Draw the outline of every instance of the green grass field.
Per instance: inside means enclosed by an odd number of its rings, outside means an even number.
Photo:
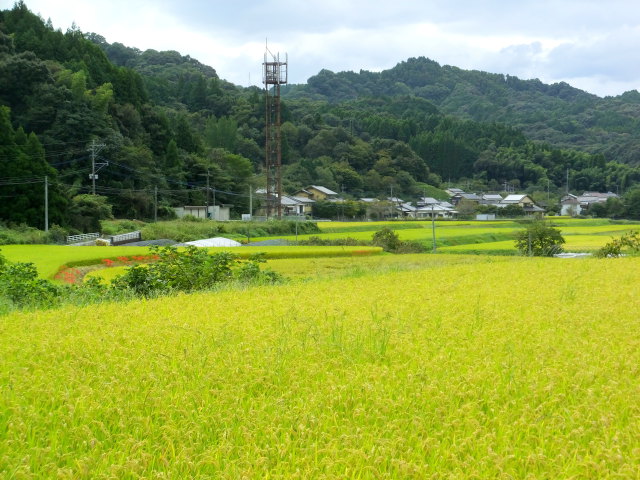
[[[640,478],[639,409],[640,341],[640,258],[571,260],[457,255],[386,255],[357,259],[273,259],[269,263],[300,274],[300,280],[279,286],[246,288],[131,302],[7,315],[0,322],[0,477],[14,479],[211,478]],[[315,261],[316,266],[344,263],[343,267],[308,279]]]
[[[499,254],[512,254],[516,253],[513,243],[515,233],[525,227],[522,222],[506,221],[477,222],[472,221],[437,221],[435,225],[437,247],[443,247],[440,252],[449,253],[463,251]],[[312,237],[335,240],[347,237],[360,241],[370,241],[374,233],[384,227],[394,229],[401,240],[418,242],[431,250],[433,243],[432,223],[428,221],[402,221],[397,222],[323,222],[318,224],[321,230],[327,233],[298,236],[298,240],[307,240]],[[561,230],[567,241],[566,249],[577,247],[577,251],[593,251],[603,246],[614,236],[619,236],[628,231],[640,228],[639,222],[614,223],[605,219],[572,219],[563,217],[548,219],[551,223]],[[273,238],[293,239],[290,235],[277,237],[262,237],[256,240],[265,240]],[[575,236],[586,237],[574,240]]]

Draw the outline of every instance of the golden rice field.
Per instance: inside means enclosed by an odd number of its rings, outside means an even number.
[[[411,255],[403,262],[381,255],[379,267],[363,256],[360,270],[346,257],[342,276],[320,275],[278,286],[235,289],[137,302],[14,314],[0,317],[0,477],[13,479],[200,478],[444,478],[640,478],[640,258],[598,259],[548,259],[454,255]],[[272,260],[291,271],[313,270],[312,260]],[[317,259],[317,265],[329,264],[329,259]]]

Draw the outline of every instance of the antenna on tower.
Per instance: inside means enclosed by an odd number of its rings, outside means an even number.
[[[265,163],[267,184],[266,189],[266,216],[269,217],[275,214],[279,220],[282,216],[281,198],[282,194],[282,178],[281,167],[282,163],[280,85],[287,83],[288,57],[285,53],[285,60],[281,62],[279,53],[274,54],[270,51],[266,41],[263,68],[263,81],[265,88],[265,115],[266,119],[265,126]]]

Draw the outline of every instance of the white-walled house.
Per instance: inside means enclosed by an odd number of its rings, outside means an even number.
[[[610,192],[605,193],[597,192],[585,192],[580,196],[571,194],[565,195],[561,200],[561,209],[560,214],[571,216],[588,214],[590,206],[597,203],[605,203],[610,198],[620,198],[617,194]]]

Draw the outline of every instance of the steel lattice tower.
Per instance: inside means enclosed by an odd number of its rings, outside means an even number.
[[[265,86],[265,110],[266,114],[265,135],[265,163],[267,184],[266,189],[266,214],[268,218],[275,214],[279,219],[282,215],[281,199],[282,191],[282,180],[281,167],[282,163],[280,85],[287,84],[287,57],[284,62],[280,61],[279,53],[274,55],[267,48],[264,57],[263,82]]]

